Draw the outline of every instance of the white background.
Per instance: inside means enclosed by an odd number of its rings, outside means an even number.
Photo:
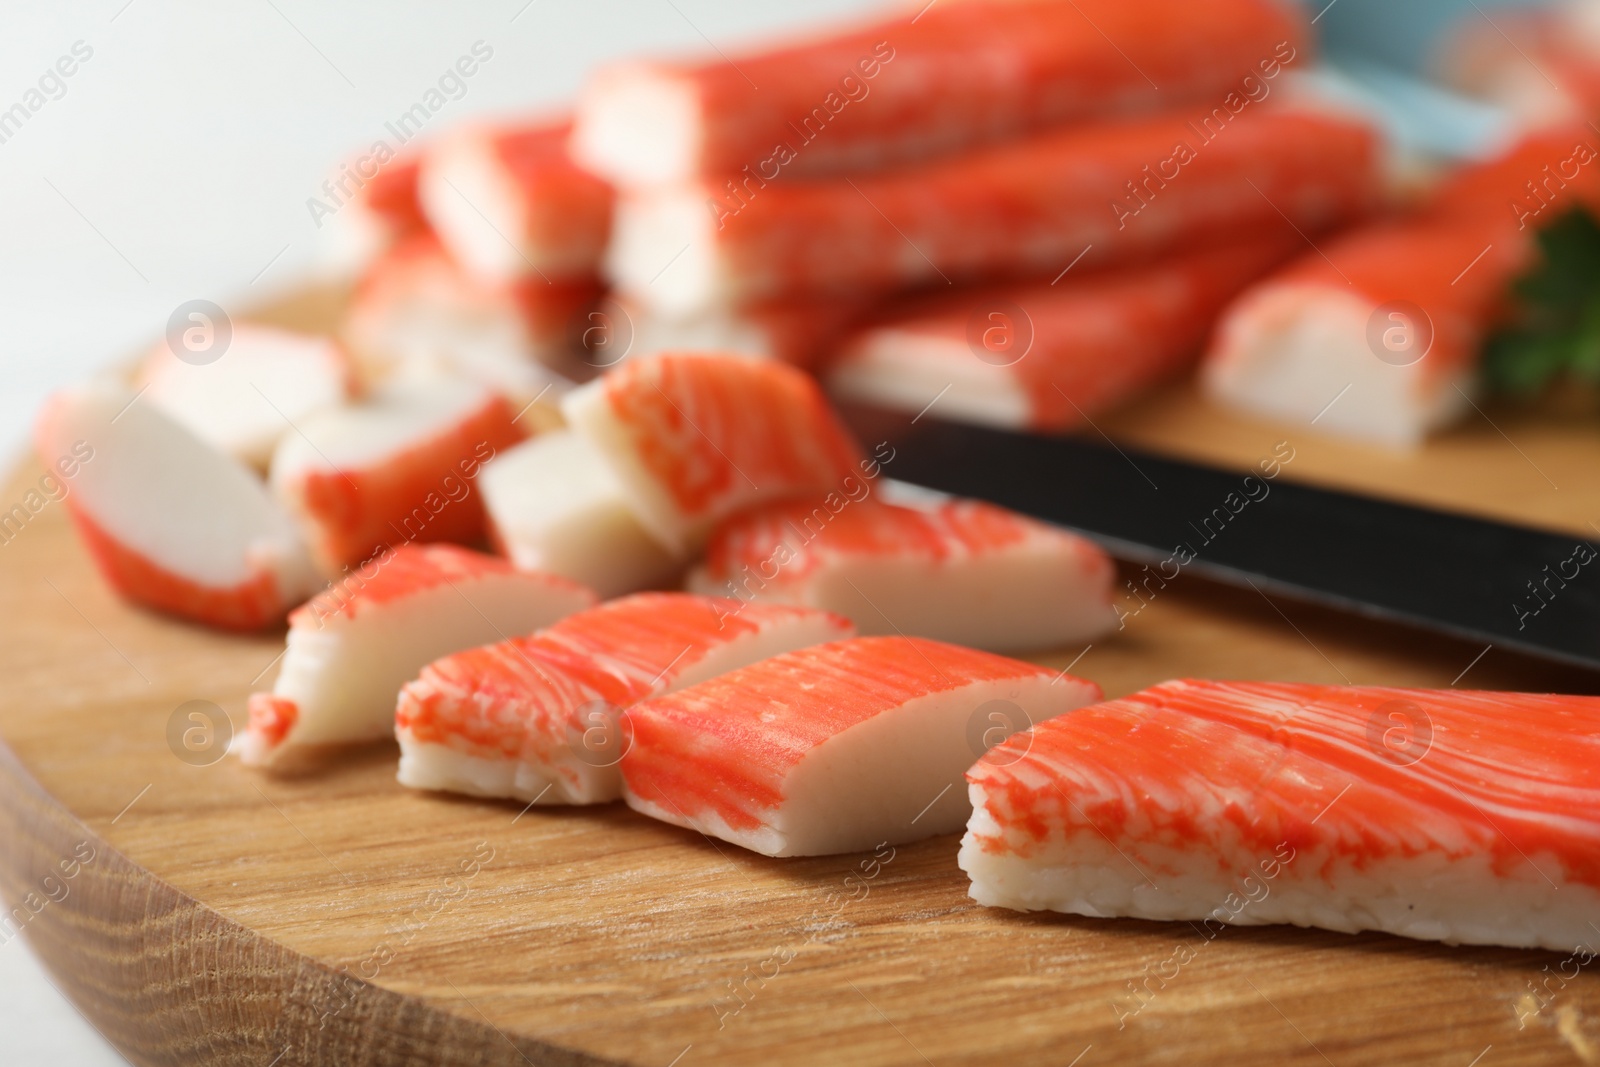
[[[58,98],[49,101],[0,147],[0,449],[8,456],[24,445],[33,412],[50,389],[97,366],[128,355],[158,336],[175,305],[202,296],[237,315],[268,296],[292,287],[313,261],[316,231],[305,203],[338,161],[366,147],[480,39],[494,55],[430,121],[429,131],[470,116],[552,109],[571,96],[596,60],[631,52],[730,49],[770,31],[872,6],[864,0],[506,0],[502,2],[313,4],[304,0],[246,0],[217,4],[146,0],[60,5],[7,1],[0,6],[0,111],[10,107],[78,40],[94,50]],[[99,1067],[123,1062],[49,984],[21,939],[0,947],[0,1060],[16,1067]]]

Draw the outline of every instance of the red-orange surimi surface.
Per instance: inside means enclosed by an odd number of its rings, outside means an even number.
[[[528,231],[521,236],[530,244],[551,250],[551,257],[567,263],[596,263],[609,235],[613,193],[609,185],[573,164],[566,148],[572,123],[568,120],[534,127],[512,127],[490,132],[494,152],[521,198]]]
[[[1209,236],[1284,224],[1285,217],[1306,232],[1347,221],[1371,207],[1377,195],[1376,140],[1368,127],[1335,116],[1263,106],[1243,112],[1221,127],[1207,112],[1168,113],[1123,123],[1070,128],[919,168],[847,180],[775,183],[755,193],[712,234],[724,262],[722,282],[740,297],[821,289],[888,288],[1002,272],[1059,272],[1089,248],[1084,265],[1144,257]]]
[[[718,527],[708,544],[705,561],[708,575],[713,581],[738,581],[745,573],[757,573],[766,585],[801,585],[830,558],[884,557],[941,563],[993,554],[1043,539],[1059,543],[1063,553],[1084,556],[1087,564],[1109,566],[1108,561],[1081,539],[1014,512],[975,500],[953,500],[928,509],[906,507],[869,500],[853,501],[837,496],[831,509],[827,499],[806,497],[766,506],[736,515]],[[776,570],[775,578],[766,579],[767,570]]]
[[[577,593],[585,592],[580,584],[554,575],[517,570],[507,560],[453,545],[407,543],[366,562],[319,595],[291,613],[290,625],[319,625],[333,617],[355,618],[365,609],[393,603],[437,587],[472,582],[489,576],[520,575],[525,582],[539,581]]]
[[[1026,856],[1047,842],[1092,826],[1122,849],[1147,841],[1207,853],[1233,838],[1268,855],[1282,841],[1299,851],[1325,848],[1330,862],[1349,861],[1358,866],[1438,851],[1452,859],[1486,854],[1501,875],[1530,862],[1557,862],[1565,879],[1600,888],[1600,698],[1509,693],[1237,682],[1176,681],[1048,721],[1009,741],[967,773],[1001,829],[1000,837],[976,835],[984,850]]]
[[[763,175],[859,170],[1001,139],[1047,124],[1156,108],[1194,99],[1221,102],[1231,92],[1242,96],[1310,48],[1303,16],[1290,5],[1266,0],[1143,0],[1076,0],[1072,3],[907,3],[902,14],[876,24],[754,55],[709,58],[703,64],[644,64],[656,77],[681,84],[694,98],[701,125],[697,164],[699,174],[735,173],[746,167]],[[590,92],[604,91],[609,74],[626,75],[633,64],[603,72]]]
[[[603,378],[603,397],[629,436],[637,457],[684,515],[714,519],[749,499],[837,489],[845,478],[857,473],[861,451],[833,412],[814,381],[803,372],[781,364],[712,354],[676,353],[626,363]]]
[[[826,619],[842,634],[850,632],[848,622],[813,609],[671,593],[643,593],[615,600],[570,616],[535,634],[448,656],[432,664],[401,692],[396,725],[418,741],[446,745],[479,757],[547,757],[572,741],[569,731],[579,710],[596,701],[621,709],[669,685],[721,647],[754,636],[771,625],[798,619]]]
[[[271,569],[261,569],[236,586],[226,589],[204,586],[171,571],[110,536],[72,496],[67,497],[68,513],[104,579],[124,597],[155,609],[225,629],[243,631],[258,630],[281,621],[291,606]]]
[[[628,792],[642,800],[693,819],[712,813],[734,829],[752,829],[783,802],[783,779],[812,749],[852,727],[919,698],[957,689],[978,682],[1054,676],[1054,671],[992,654],[921,638],[875,637],[832,642],[780,655],[638,705],[629,711],[635,742],[620,764]]]
[[[388,225],[396,237],[427,229],[417,193],[417,184],[420,167],[420,157],[412,156],[386,164],[361,189],[360,196],[366,207]]]
[[[319,557],[335,566],[365,561],[384,547],[400,542],[475,542],[484,536],[485,515],[479,494],[474,491],[457,500],[448,495],[447,479],[471,479],[484,461],[523,438],[507,401],[492,393],[477,408],[434,435],[423,438],[365,468],[307,470],[297,478],[299,505],[315,525],[312,533]]]

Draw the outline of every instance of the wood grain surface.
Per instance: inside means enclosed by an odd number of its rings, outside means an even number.
[[[1600,1062],[1600,994],[1593,971],[1550,953],[1448,947],[1381,936],[1234,927],[1207,943],[1185,925],[1018,914],[974,906],[950,836],[896,849],[885,863],[863,855],[775,861],[638,817],[620,806],[545,811],[413,792],[394,783],[395,747],[372,748],[323,773],[283,779],[248,771],[213,748],[177,756],[168,727],[186,701],[212,701],[240,728],[248,692],[270,682],[282,635],[231,638],[122,605],[95,576],[56,503],[0,548],[0,824],[7,919],[0,941],[25,935],[88,1018],[135,1064],[804,1064],[1333,1064],[1501,1065]],[[1098,680],[1114,696],[1175,675],[1594,691],[1594,677],[1183,577],[1109,640],[1037,658]],[[1597,423],[1494,411],[1411,457],[1395,457],[1218,416],[1179,388],[1098,427],[1123,442],[1243,468],[1287,436],[1297,453],[1285,475],[1529,521],[1582,535],[1600,514]],[[1195,955],[1133,1014],[1131,985],[1168,966],[1180,944]],[[29,460],[4,489],[3,506],[19,501],[41,473]]]

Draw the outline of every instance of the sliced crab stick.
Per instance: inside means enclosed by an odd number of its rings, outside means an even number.
[[[570,431],[550,431],[507,450],[484,468],[479,479],[494,544],[518,567],[562,575],[590,586],[607,598],[667,584],[681,572],[682,561],[647,534],[629,505],[621,483],[589,443]]]
[[[564,375],[570,368],[569,340],[599,292],[596,281],[583,279],[550,283],[537,279],[497,285],[469,277],[443,250],[434,236],[424,234],[401,243],[379,259],[363,278],[345,314],[340,335],[358,363],[362,377],[371,384],[393,381],[457,377],[501,391],[520,405],[539,400],[527,418],[549,424],[556,399],[570,384]]]
[[[35,428],[36,450],[48,469],[72,473],[65,502],[75,527],[105,580],[125,598],[160,611],[228,629],[255,630],[280,622],[289,609],[311,595],[321,583],[303,541],[288,513],[276,502],[256,474],[238,460],[218,450],[120,384],[97,382],[56,394],[41,412]]]
[[[530,636],[459,653],[431,664],[401,691],[395,722],[402,749],[399,780],[407,786],[554,804],[601,803],[617,799],[622,788],[617,763],[632,745],[632,731],[622,711],[646,696],[696,683],[772,655],[848,636],[853,632],[845,619],[808,608],[759,604],[670,593],[645,593],[608,602]]]
[[[1292,924],[1349,932],[1376,930],[1425,940],[1567,951],[1594,941],[1593,918],[1600,904],[1600,796],[1593,771],[1600,754],[1600,700],[1590,697],[1245,682],[1173,681],[1045,723],[997,748],[967,774],[973,811],[958,862],[972,878],[971,895],[982,904],[1100,916],[1185,921],[1184,934],[1210,938],[1224,925]]]
[[[467,383],[442,381],[382,388],[360,404],[326,411],[305,420],[278,448],[271,467],[272,487],[309,529],[314,555],[329,574],[372,557],[385,547],[413,541],[471,543],[485,532],[483,505],[473,483],[482,465],[522,437],[504,397]]]
[[[697,350],[736,353],[764,359],[774,359],[810,370],[819,366],[850,327],[863,316],[870,303],[844,294],[772,299],[739,307],[721,308],[683,318],[659,314],[643,304],[624,298],[615,302],[625,320],[629,355],[642,356],[667,351]]]
[[[241,756],[247,763],[269,765],[304,756],[322,747],[393,737],[395,704],[400,688],[430,662],[449,653],[533,631],[598,603],[594,592],[574,582],[547,574],[517,571],[501,559],[449,545],[405,545],[369,561],[291,614],[286,650],[273,691],[252,694]]]
[[[634,707],[628,714],[634,743],[622,761],[626,802],[644,814],[772,856],[820,855],[869,849],[882,842],[902,843],[961,829],[971,812],[960,782],[964,771],[1010,733],[1101,699],[1099,687],[1082,679],[992,654],[914,637],[865,637],[818,646],[780,655]]]
[[[447,137],[427,154],[420,179],[420,197],[430,223],[454,257],[473,273],[488,281],[511,282],[531,276],[547,281],[594,275],[607,240],[611,220],[612,194],[608,185],[574,165],[566,151],[571,122],[558,121],[539,125],[467,127]]]
[[[1592,4],[1580,1],[1514,11],[1498,4],[1491,17],[1479,11],[1465,13],[1457,26],[1441,39],[1434,65],[1443,82],[1507,111],[1519,126],[1541,126],[1584,120],[1600,111],[1600,14]]]
[[[566,397],[562,408],[570,424],[602,454],[628,492],[630,503],[650,534],[675,551],[696,547],[716,521],[742,508],[780,496],[836,490],[864,464],[859,449],[808,375],[788,366],[725,354],[669,353],[628,361]]]
[[[1152,264],[1033,283],[991,286],[923,299],[866,328],[842,344],[840,355],[829,365],[828,386],[835,395],[881,406],[1006,428],[1057,432],[1072,428],[1184,370],[1196,360],[1219,312],[1240,290],[1305,246],[1301,237],[1285,224],[1277,234],[1166,258]]]
[[[307,202],[317,231],[320,266],[324,273],[339,278],[355,277],[393,245],[428,228],[417,193],[421,154],[407,151],[398,158],[380,158],[371,153],[346,162],[323,186],[322,195]]]
[[[340,348],[327,339],[262,325],[241,323],[232,326],[227,337],[210,332],[214,327],[196,323],[195,348],[183,347],[181,354],[164,342],[149,352],[141,368],[144,399],[211,444],[258,469],[265,469],[277,444],[301,420],[318,411],[341,403],[349,396],[351,368]]]
[[[1220,123],[1208,112],[1175,112],[1113,124],[1075,126],[928,165],[855,179],[774,183],[722,208],[711,188],[692,186],[636,194],[622,199],[608,261],[608,274],[628,295],[665,314],[688,315],[709,308],[807,292],[862,292],[950,282],[997,273],[1054,276],[1083,256],[1084,266],[1152,255],[1204,237],[1290,223],[1308,232],[1348,220],[1372,205],[1378,188],[1377,139],[1366,125],[1338,115],[1265,105]]]
[[[1308,45],[1304,18],[1290,6],[1267,0],[1221,0],[1201,7],[1178,0],[1081,0],[1068,4],[985,2],[909,6],[890,19],[731,61],[723,54],[700,63],[631,61],[601,69],[580,98],[573,149],[581,161],[623,186],[657,185],[731,174],[772,180],[779,176],[865,170],[1010,137],[1052,123],[1152,109],[1196,98],[1220,100],[1274,77]]]
[[[952,500],[924,508],[836,496],[831,499],[797,499],[759,507],[727,519],[712,534],[704,563],[691,573],[687,588],[702,594],[811,605],[849,617],[862,635],[906,633],[997,651],[1046,649],[1095,638],[1116,626],[1112,603],[1113,564],[1104,551],[1085,539],[1009,511],[975,500]]]

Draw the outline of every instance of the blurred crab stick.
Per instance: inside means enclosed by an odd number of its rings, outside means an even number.
[[[607,598],[650,588],[662,588],[680,574],[683,561],[647,534],[631,508],[620,481],[590,443],[570,431],[550,431],[507,450],[483,468],[479,481],[494,543],[517,567],[562,575],[588,585]]]
[[[1234,241],[1198,252],[1184,253],[1141,266],[1067,276],[1056,281],[990,286],[912,301],[908,310],[886,316],[844,342],[826,374],[830,392],[844,398],[912,412],[930,410],[939,417],[1012,429],[1062,432],[1130,399],[1192,365],[1221,310],[1238,292],[1305,246],[1302,237],[1282,223],[1273,236]]]
[[[1594,942],[1593,917],[1600,908],[1600,801],[1593,769],[1600,754],[1600,702],[1595,697],[1248,682],[1171,681],[1040,725],[991,751],[968,772],[972,816],[958,856],[977,902],[1022,910],[1046,909],[1088,916],[1187,921],[1181,929],[1210,938],[1222,925],[1286,923],[1352,933],[1371,929],[1423,940],[1567,951]],[[649,735],[636,725],[639,748]]]
[[[727,198],[708,186],[678,187],[629,195],[620,204],[606,271],[623,292],[664,314],[687,315],[704,309],[808,292],[873,292],[1001,274],[1054,277],[1083,257],[1085,266],[1147,257],[1206,238],[1289,223],[1308,233],[1349,220],[1373,205],[1379,192],[1378,139],[1368,125],[1336,114],[1268,103],[1220,121],[1212,112],[1172,112],[1115,123],[1070,127],[910,169],[837,180],[778,182]]]
[[[290,515],[272,497],[253,470],[203,440],[127,388],[114,382],[94,382],[55,394],[44,407],[34,428],[39,459],[68,485],[65,505],[82,541],[106,581],[125,598],[157,610],[227,629],[255,630],[280,622],[291,607],[303,601],[322,584]]]
[[[765,178],[871,169],[1012,137],[1052,123],[1127,113],[1239,92],[1246,79],[1271,78],[1309,46],[1303,17],[1290,5],[1267,0],[1220,0],[1200,6],[1180,0],[1081,0],[1068,4],[971,1],[913,6],[887,20],[765,52],[696,62],[627,61],[602,68],[580,97],[573,145],[579,161],[623,187],[658,185],[744,172]]]
[[[323,186],[322,197],[311,199],[311,211],[318,230],[318,254],[322,271],[340,278],[355,277],[389,247],[428,228],[418,196],[418,179],[421,163],[420,154],[410,151],[382,162],[375,155],[367,155],[345,162]]]
[[[781,496],[841,489],[845,481],[872,467],[807,374],[789,366],[726,354],[670,353],[628,361],[568,395],[562,406],[571,427],[593,445],[614,471],[646,530],[674,552],[697,547],[714,523],[737,510]]]
[[[241,755],[245,763],[271,765],[310,753],[321,747],[393,737],[395,704],[400,688],[430,662],[454,651],[533,631],[598,603],[595,593],[576,583],[546,574],[517,571],[501,559],[449,545],[405,545],[367,562],[291,614],[286,652],[272,693],[252,693]]]
[[[522,406],[540,397],[536,415],[553,414],[555,400],[570,385],[565,376],[570,367],[569,340],[600,291],[594,278],[547,282],[537,277],[506,283],[491,283],[469,276],[443,249],[432,234],[422,234],[400,243],[378,259],[361,280],[339,329],[365,380],[371,385],[398,379],[465,378],[499,390]]]
[[[1464,13],[1458,24],[1441,38],[1432,63],[1442,82],[1507,110],[1521,126],[1539,126],[1582,121],[1600,111],[1600,13],[1593,4],[1579,0],[1514,10],[1497,4],[1492,19],[1479,12]]]
[[[703,564],[690,574],[688,589],[709,595],[810,605],[850,617],[861,634],[910,634],[997,651],[1045,649],[1096,638],[1116,624],[1111,602],[1114,567],[1105,552],[1087,540],[1004,509],[973,500],[951,500],[924,508],[837,496],[830,498],[802,498],[759,507],[727,519],[713,532]]]
[[[659,314],[644,304],[624,297],[612,300],[624,321],[630,354],[641,356],[667,351],[697,350],[735,353],[784,362],[810,371],[821,365],[844,334],[864,315],[872,302],[845,294],[828,294],[816,296],[781,297],[736,307],[718,308],[685,317]]]
[[[1370,225],[1333,240],[1246,291],[1224,315],[1202,369],[1204,388],[1219,401],[1259,415],[1383,445],[1407,448],[1469,409],[1482,342],[1509,306],[1511,282],[1536,258],[1536,230],[1575,203],[1600,204],[1600,174],[1594,136],[1570,131],[1530,138],[1498,160],[1464,170],[1447,182],[1415,220]]]
[[[274,455],[270,476],[273,488],[310,531],[313,554],[328,574],[368,559],[390,545],[413,541],[473,543],[485,534],[484,509],[473,482],[482,464],[523,437],[503,396],[464,382],[441,381],[384,387],[356,405],[328,410],[302,421],[296,433],[285,438]]]
[[[547,281],[594,275],[607,240],[611,220],[612,194],[609,185],[574,165],[568,154],[569,120],[533,125],[471,126],[447,136],[426,154],[419,181],[419,196],[432,227],[455,258],[480,278],[495,282],[511,282],[531,276]]]
[[[972,810],[962,791],[962,774],[991,747],[1014,732],[1100,699],[1100,687],[1074,676],[975,650],[914,637],[865,637],[812,647],[774,657],[686,689],[639,704],[628,712],[634,743],[621,762],[626,802],[637,811],[770,856],[820,855],[864,850],[885,842],[895,844],[960,830]]]
[[[641,698],[708,679],[729,670],[786,651],[851,635],[846,620],[808,608],[756,604],[676,593],[646,593],[607,602],[532,635],[452,655],[433,663],[402,690],[394,718],[402,752],[398,778],[406,786],[552,804],[592,804],[617,800],[622,786],[617,764],[632,745],[632,729],[622,712]]]

